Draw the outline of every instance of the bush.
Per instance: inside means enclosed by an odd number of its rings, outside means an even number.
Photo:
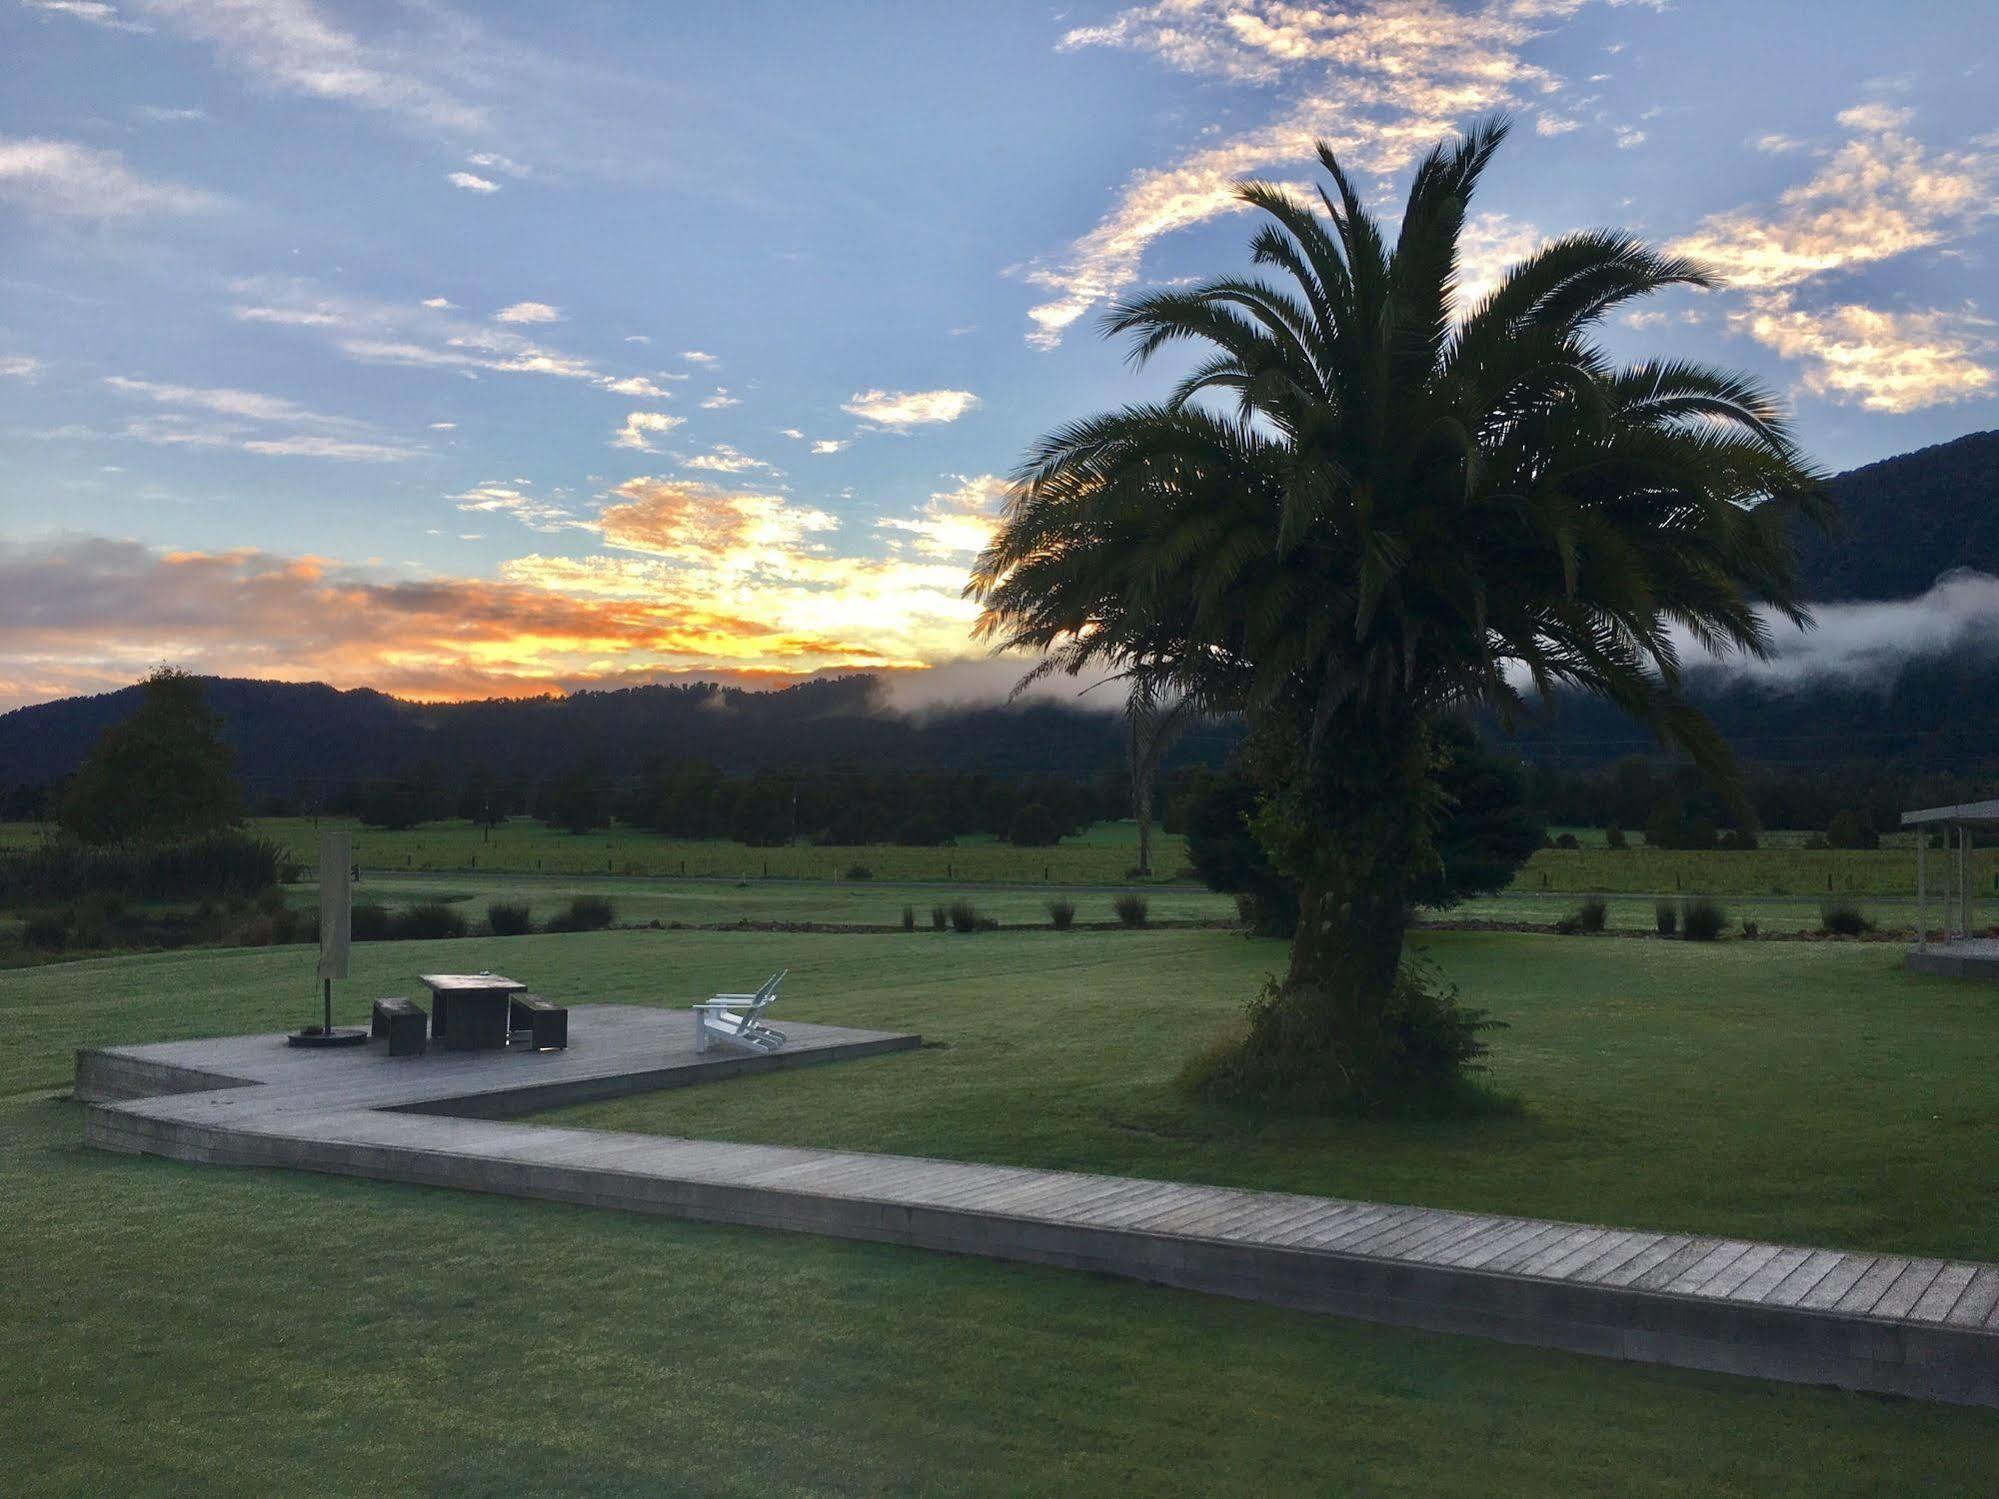
[[[1858,850],[1871,850],[1879,847],[1879,835],[1870,822],[1857,811],[1841,810],[1831,819],[1825,834],[1825,842],[1831,849]]]
[[[1059,843],[1061,830],[1056,818],[1047,806],[1040,802],[1033,802],[1020,807],[1008,825],[1007,842],[1020,847],[1049,847]]]
[[[68,925],[67,912],[44,912],[28,917],[24,929],[24,940],[29,947],[55,952],[63,951],[68,941]]]
[[[600,896],[580,895],[572,899],[567,909],[550,919],[545,929],[550,932],[580,932],[604,929],[611,925],[616,915],[612,901]]]
[[[1627,850],[1629,840],[1619,824],[1611,823],[1605,829],[1605,845],[1608,850]]]
[[[1114,902],[1114,911],[1121,924],[1129,928],[1139,928],[1147,925],[1149,913],[1149,904],[1145,897],[1134,893],[1126,893],[1118,896]]]
[[[1564,832],[1555,839],[1553,846],[1557,849],[1567,851],[1576,851],[1582,847],[1579,840],[1574,833]]]
[[[273,842],[231,830],[169,843],[127,847],[94,847],[64,838],[19,854],[0,856],[0,906],[73,900],[94,892],[114,893],[132,899],[192,899],[205,896],[247,896],[279,883],[288,862],[282,849]]]
[[[1462,1006],[1456,988],[1442,982],[1427,964],[1406,960],[1377,1030],[1368,1037],[1369,1052],[1352,1058],[1361,1066],[1328,1065],[1330,1047],[1340,1044],[1324,1032],[1331,1018],[1314,1004],[1300,1004],[1273,979],[1250,1007],[1248,1036],[1222,1036],[1190,1057],[1177,1078],[1180,1089],[1203,1100],[1338,1115],[1444,1117],[1519,1110],[1517,1102],[1494,1096],[1474,1079],[1489,1048],[1484,1033],[1505,1027],[1480,1010]],[[1365,1089],[1355,1088],[1355,1077],[1367,1078]]]
[[[933,930],[941,931],[946,930],[949,924],[949,915],[945,906],[941,905],[933,905],[930,913]]]
[[[1674,902],[1667,900],[1659,900],[1655,906],[1655,926],[1659,935],[1669,937],[1673,936],[1677,933],[1679,921],[1678,909]]]
[[[1057,898],[1048,902],[1047,908],[1053,925],[1056,930],[1069,930],[1073,926],[1076,910],[1074,902],[1066,898]]]
[[[1821,905],[1821,928],[1825,934],[1853,937],[1861,936],[1873,930],[1876,924],[1851,902],[1831,901]]]
[[[847,867],[844,877],[849,881],[864,880],[870,880],[874,879],[874,873],[870,866],[858,864]]]
[[[533,930],[530,907],[526,902],[493,902],[487,908],[488,924],[493,934],[499,936],[511,936],[528,934]]]
[[[913,906],[906,904],[902,909],[902,929],[906,932],[913,932],[916,928],[916,914]]]
[[[389,914],[383,906],[370,902],[355,903],[351,908],[350,929],[352,939],[357,942],[367,942],[387,940],[391,937],[391,922]]]
[[[466,935],[467,925],[465,917],[452,906],[440,901],[429,901],[410,906],[393,919],[390,926],[390,940],[425,940],[459,938]]]
[[[1684,901],[1679,921],[1686,939],[1696,941],[1715,941],[1727,927],[1729,919],[1724,908],[1708,897],[1695,897]]]
[[[1760,935],[1760,927],[1758,922],[1754,920],[1744,920],[1741,925],[1743,937],[1748,940],[1756,940]]]
[[[1576,926],[1581,932],[1596,933],[1604,932],[1607,922],[1607,905],[1601,897],[1591,896],[1584,900],[1575,915]]]
[[[949,919],[952,929],[960,933],[970,933],[981,929],[981,917],[975,906],[968,901],[960,900],[952,903],[949,908]]]

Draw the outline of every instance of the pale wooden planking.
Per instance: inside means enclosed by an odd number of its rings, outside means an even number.
[[[1904,1318],[1944,1269],[1944,1262],[1936,1259],[1916,1259],[1911,1261],[1869,1310],[1869,1315],[1879,1318]]]
[[[1898,1256],[1884,1256],[1877,1259],[1834,1305],[1836,1310],[1852,1314],[1863,1314],[1869,1311],[1907,1266],[1908,1260]]]

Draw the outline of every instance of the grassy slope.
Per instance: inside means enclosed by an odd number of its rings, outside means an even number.
[[[112,960],[0,976],[0,1015],[16,1040],[0,1061],[0,1470],[26,1492],[385,1492],[1216,1491],[1409,1493],[1959,1493],[1979,1487],[1999,1429],[1990,1413],[1943,1410],[1590,1361],[1341,1323],[1031,1268],[416,1189],[103,1157],[80,1149],[78,1108],[29,1094],[64,1079],[72,1045],[284,1026],[309,1007],[308,955],[295,948]],[[1994,992],[1900,976],[1880,950],[1684,946],[1457,936],[1434,943],[1445,968],[1507,1019],[1496,1079],[1531,1099],[1526,1118],[1416,1129],[1259,1123],[1184,1108],[1162,1086],[1184,1046],[1227,1014],[1275,951],[1211,933],[845,937],[637,932],[361,948],[346,1012],[440,959],[509,970],[574,999],[677,1000],[788,962],[796,1018],[920,1026],[938,1046],[913,1054],[587,1110],[600,1123],[941,1152],[1990,1256],[1998,1239]],[[753,1392],[755,1420],[709,1414]],[[324,1278],[338,1295],[303,1311],[298,1298]],[[464,1272],[491,1269],[475,1298]]]

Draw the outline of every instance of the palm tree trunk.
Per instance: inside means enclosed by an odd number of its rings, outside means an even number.
[[[1143,779],[1135,780],[1133,785],[1134,809],[1138,830],[1138,845],[1137,868],[1141,875],[1149,875],[1151,871],[1151,837],[1153,810],[1153,790],[1150,776],[1146,775]]]
[[[1395,1012],[1413,882],[1432,856],[1429,739],[1420,720],[1335,724],[1322,735],[1320,747],[1267,802],[1256,829],[1276,865],[1300,882],[1299,918],[1286,975],[1254,1009],[1243,1056],[1258,1092],[1308,1096],[1328,1105],[1369,1107],[1392,1094],[1399,1050]]]

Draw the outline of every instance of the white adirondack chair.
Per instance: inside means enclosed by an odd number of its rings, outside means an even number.
[[[781,970],[768,979],[754,994],[719,994],[692,1007],[696,1021],[696,1051],[705,1053],[715,1041],[739,1045],[763,1053],[775,1052],[787,1039],[783,1032],[761,1022],[760,1015],[777,997],[777,991],[788,970]]]

